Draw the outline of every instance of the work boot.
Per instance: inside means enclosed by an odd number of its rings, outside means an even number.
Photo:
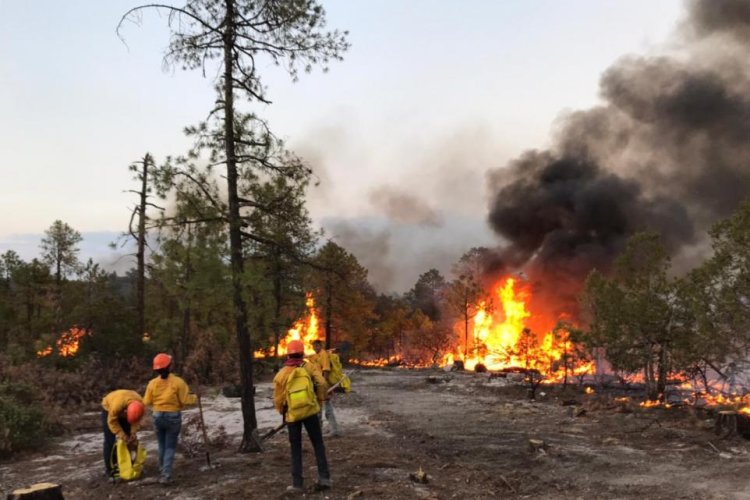
[[[332,484],[330,479],[326,479],[320,478],[316,484],[312,487],[312,491],[314,492],[318,492],[328,490],[331,488]]]
[[[166,485],[168,485],[172,483],[173,481],[171,477],[167,476],[161,476],[159,480],[159,484]]]
[[[298,494],[304,493],[303,487],[299,486],[289,485],[291,486],[287,486],[286,491],[288,493],[300,493]]]

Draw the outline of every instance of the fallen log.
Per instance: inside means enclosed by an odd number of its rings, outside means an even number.
[[[7,500],[64,500],[62,492],[62,486],[52,483],[38,483],[26,488],[18,489],[12,492],[7,495]]]

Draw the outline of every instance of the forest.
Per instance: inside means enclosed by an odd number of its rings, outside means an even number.
[[[747,455],[744,442],[718,448],[704,435],[693,442],[687,422],[732,438],[750,435],[750,400],[745,387],[750,343],[750,200],[741,189],[700,211],[701,223],[688,224],[692,212],[659,191],[609,173],[598,162],[612,148],[640,147],[664,127],[679,127],[681,135],[663,134],[678,143],[689,134],[699,137],[685,146],[713,155],[709,140],[727,132],[703,115],[711,106],[678,110],[688,100],[670,95],[669,105],[623,118],[617,70],[602,77],[603,95],[613,103],[569,118],[550,151],[529,151],[498,174],[487,223],[500,235],[497,247],[468,245],[446,272],[426,266],[406,293],[378,291],[353,251],[318,227],[308,209],[309,187],[322,181],[311,164],[290,149],[256,110],[273,105],[261,72],[284,71],[293,81],[343,62],[350,47],[349,32],[326,27],[326,10],[315,0],[189,0],[182,7],[150,3],[124,12],[116,31],[119,37],[139,36],[130,25],[155,12],[170,35],[164,61],[171,69],[214,73],[215,103],[206,107],[204,120],[184,127],[193,147],[159,159],[147,151],[122,168],[130,171],[131,212],[123,212],[120,237],[110,244],[132,264],[125,275],[106,270],[101,263],[81,259],[82,233],[63,220],[53,220],[40,240],[38,256],[24,261],[13,249],[0,255],[0,458],[10,467],[94,426],[87,421],[106,393],[125,387],[141,393],[153,373],[151,362],[157,353],[169,353],[179,374],[208,399],[207,410],[219,418],[227,397],[239,421],[236,435],[215,434],[204,443],[183,448],[196,475],[195,447],[218,452],[233,475],[243,467],[230,456],[261,457],[269,418],[270,382],[283,365],[290,340],[303,340],[308,355],[314,339],[339,356],[353,378],[355,391],[340,403],[347,428],[369,428],[361,443],[341,441],[333,449],[349,454],[343,499],[372,494],[397,499],[408,483],[423,498],[439,498],[411,483],[440,482],[437,492],[543,497],[568,486],[575,495],[597,494],[601,485],[582,478],[564,479],[565,460],[578,461],[594,475],[605,453],[588,451],[626,442],[651,457],[675,435],[704,454],[709,444],[721,458]],[[514,430],[511,442],[493,433],[507,452],[500,458],[481,441],[485,410]],[[373,446],[381,432],[403,439],[404,451],[374,462],[364,448]],[[558,422],[575,425],[587,416],[601,415],[574,432],[590,440],[584,453],[565,435],[555,442]],[[486,405],[470,415],[472,433],[463,435],[458,422],[463,404]],[[642,496],[605,473],[613,498]],[[608,112],[612,136],[631,138],[618,142],[590,130]],[[624,64],[634,81],[656,69]],[[77,477],[75,491],[96,497],[95,487]],[[394,490],[380,484],[393,468],[400,473]],[[414,462],[431,468],[429,475],[403,473]],[[716,169],[725,181],[747,166]],[[695,195],[706,166],[683,192]],[[259,468],[278,466],[271,460],[246,458]],[[497,457],[505,473],[493,476],[490,466]],[[680,455],[692,468],[706,459]],[[735,124],[729,105],[719,119]],[[357,477],[359,464],[370,472],[367,480]],[[686,84],[674,93],[705,88]],[[653,116],[666,112],[678,125]],[[691,3],[695,19],[704,2]],[[683,482],[676,477],[659,495]],[[688,248],[693,258],[674,262]],[[216,490],[198,493],[222,498]]]

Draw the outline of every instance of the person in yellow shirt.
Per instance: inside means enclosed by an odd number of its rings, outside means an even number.
[[[330,476],[319,418],[317,413],[298,421],[289,422],[286,413],[286,389],[287,381],[296,368],[301,366],[308,372],[313,383],[318,403],[322,402],[326,399],[327,384],[316,364],[304,360],[304,343],[299,340],[292,340],[287,347],[287,357],[284,366],[276,375],[273,380],[274,392],[274,404],[277,411],[284,416],[287,426],[292,458],[292,485],[287,488],[288,492],[303,493],[302,435],[302,429],[304,425],[314,449],[317,464],[319,480],[314,488],[319,491],[331,488]]]
[[[149,382],[144,397],[144,404],[152,408],[158,443],[158,463],[161,475],[159,482],[163,484],[172,483],[172,471],[181,425],[181,412],[184,407],[197,403],[197,398],[194,394],[190,394],[189,387],[183,379],[171,373],[172,357],[164,353],[158,353],[153,360],[153,368],[159,375]]]
[[[308,356],[310,360],[318,365],[324,377],[328,382],[331,369],[330,353],[323,348],[323,340],[315,340],[312,344],[315,354]],[[329,424],[332,437],[338,437],[340,434],[332,402],[331,397],[327,397],[323,405],[323,410],[320,414],[321,426],[323,413],[325,413],[325,417]]]
[[[131,445],[137,444],[137,433],[140,423],[145,411],[141,396],[133,390],[120,389],[109,393],[101,400],[102,410],[101,417],[104,437],[103,454],[106,476],[111,478],[113,474],[112,461],[112,454],[116,439],[121,439]]]

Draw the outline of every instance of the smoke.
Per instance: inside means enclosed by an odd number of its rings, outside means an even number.
[[[622,58],[604,73],[599,84],[603,104],[592,109],[573,113],[562,118],[550,150],[528,152],[488,176],[492,193],[488,223],[508,243],[499,250],[512,266],[526,266],[532,281],[545,280],[546,300],[560,304],[561,309],[575,309],[574,299],[587,273],[594,267],[605,269],[623,248],[626,239],[636,231],[651,230],[659,232],[670,252],[685,266],[693,265],[706,253],[706,230],[718,220],[729,215],[750,191],[750,76],[744,57],[750,41],[750,2],[742,0],[696,0],[688,3],[688,17],[678,34],[676,49],[667,54]]]
[[[412,194],[388,187],[382,186],[371,191],[369,197],[372,206],[394,221],[401,223],[423,225],[438,227],[442,224],[441,216],[437,213],[424,201]]]
[[[472,247],[493,245],[495,240],[483,219],[486,208],[484,173],[487,165],[499,164],[497,158],[504,155],[491,128],[482,122],[465,125],[422,142],[408,135],[388,147],[377,147],[367,142],[372,133],[358,127],[355,118],[351,118],[355,125],[318,127],[307,137],[295,143],[294,148],[312,168],[320,185],[311,186],[308,206],[313,217],[325,230],[326,235],[353,254],[368,271],[369,280],[378,292],[405,292],[413,286],[420,274],[434,267],[447,276],[462,254]]]

